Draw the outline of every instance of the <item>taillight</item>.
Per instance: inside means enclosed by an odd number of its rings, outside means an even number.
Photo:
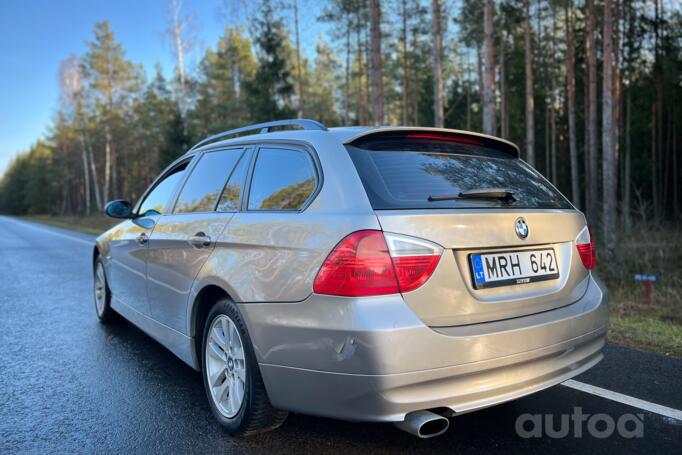
[[[440,246],[420,239],[372,230],[365,230],[353,233],[346,237],[337,245],[324,262],[314,282],[313,289],[315,293],[345,296],[362,296],[391,294],[415,290],[428,280],[438,263],[443,250]]]
[[[384,233],[394,265],[399,287],[401,292],[408,292],[416,289],[426,282],[436,268],[442,254],[443,250],[439,245],[424,240],[402,235],[390,233]]]
[[[576,247],[583,264],[586,269],[591,270],[595,268],[596,264],[596,252],[595,245],[589,229],[586,225],[576,238]]]

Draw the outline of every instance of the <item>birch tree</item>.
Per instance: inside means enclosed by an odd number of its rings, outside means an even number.
[[[182,10],[183,6],[183,0],[171,0],[168,12],[168,27],[166,32],[170,39],[171,47],[172,52],[176,60],[176,69],[182,98],[186,96],[186,58],[193,48],[194,44],[194,37],[192,31],[192,21],[191,16],[183,14]]]
[[[99,122],[103,125],[104,135],[104,153],[105,157],[102,199],[106,202],[113,191],[118,191],[118,169],[117,150],[114,143],[113,130],[114,125],[120,118],[132,94],[138,89],[139,76],[133,63],[126,59],[123,47],[117,41],[107,21],[96,23],[94,33],[95,37],[94,41],[88,42],[88,50],[83,60],[82,70],[88,85],[88,93],[91,97],[96,110]]]

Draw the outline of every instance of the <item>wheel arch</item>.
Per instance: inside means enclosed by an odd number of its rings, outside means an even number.
[[[212,283],[204,286],[196,295],[192,303],[191,314],[189,324],[189,334],[194,340],[194,347],[196,358],[201,360],[201,353],[204,331],[207,317],[213,305],[219,300],[225,298],[233,300],[230,294],[221,286]],[[202,362],[198,361],[197,364],[200,366]]]

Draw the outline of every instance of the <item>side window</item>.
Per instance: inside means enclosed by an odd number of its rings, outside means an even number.
[[[188,163],[187,162],[175,168],[161,180],[157,184],[147,195],[140,207],[138,213],[143,216],[159,214],[164,214],[166,209],[166,205],[180,183],[184,176]]]
[[[214,211],[216,204],[227,179],[242,154],[243,149],[232,149],[205,153],[194,168],[181,191],[175,207],[175,213],[202,212],[210,212]]]
[[[217,209],[218,211],[227,212],[235,211],[239,210],[239,205],[241,193],[251,160],[252,153],[251,149],[243,154],[228,181],[224,189]]]
[[[314,191],[316,184],[316,176],[312,160],[307,153],[297,150],[270,148],[261,148],[258,153],[251,184],[248,206],[249,210],[299,210]]]

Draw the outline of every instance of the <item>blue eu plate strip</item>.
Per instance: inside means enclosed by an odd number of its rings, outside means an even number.
[[[486,282],[484,273],[483,268],[482,260],[480,255],[473,255],[472,258],[475,279],[476,283],[484,283]]]

